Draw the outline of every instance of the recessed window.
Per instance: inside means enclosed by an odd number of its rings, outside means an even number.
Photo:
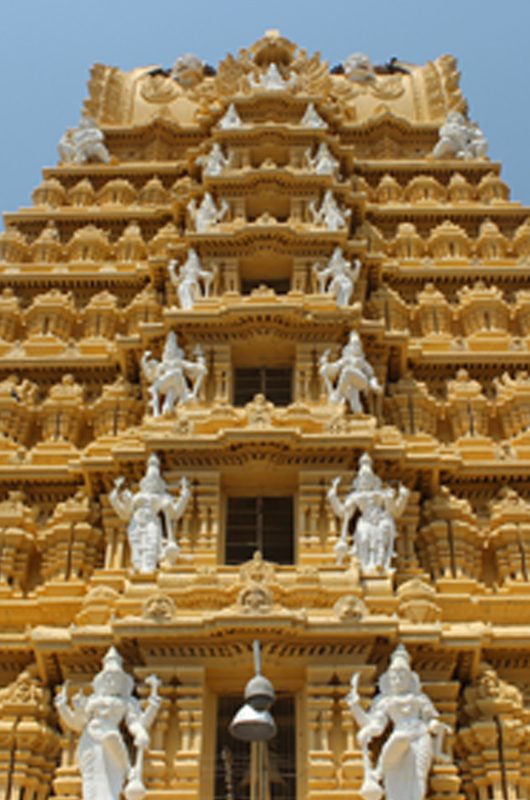
[[[242,406],[253,400],[256,394],[262,394],[276,406],[288,406],[292,401],[292,369],[288,367],[273,368],[269,367],[236,368],[234,370],[234,406]]]
[[[285,294],[290,291],[290,278],[278,279],[262,278],[264,279],[241,279],[241,293],[244,295],[249,295],[253,291],[261,286],[265,286],[273,290],[278,295]]]
[[[293,507],[293,496],[275,497],[227,497],[225,563],[229,565],[241,564],[251,559],[258,549],[265,560],[281,564],[292,564],[294,560]]]
[[[220,696],[218,700],[214,800],[248,800],[250,796],[250,744],[234,738],[228,731],[229,724],[244,701],[242,694],[237,696],[230,695]],[[267,747],[267,762],[270,786],[270,800],[293,800],[296,796],[296,733],[294,696],[289,694],[279,695],[270,710],[277,725],[277,732],[274,738],[269,741]]]

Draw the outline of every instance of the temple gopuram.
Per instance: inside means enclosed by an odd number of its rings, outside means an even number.
[[[8,800],[523,800],[530,795],[530,210],[512,201],[480,127],[469,119],[455,59],[447,54],[421,66],[394,60],[380,67],[358,52],[334,66],[270,30],[257,43],[213,67],[194,56],[181,56],[172,68],[152,66],[127,71],[96,64],[80,121],[60,139],[58,165],[44,170],[30,207],[7,213],[0,239],[0,797]]]

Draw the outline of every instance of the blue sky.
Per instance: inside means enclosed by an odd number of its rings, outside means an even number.
[[[56,164],[56,145],[65,128],[75,125],[79,117],[91,65],[97,61],[127,69],[150,64],[171,65],[177,56],[192,51],[211,65],[257,40],[267,28],[276,28],[311,53],[318,50],[332,66],[354,51],[366,52],[375,63],[383,63],[393,56],[419,64],[448,52],[458,57],[464,93],[470,103],[470,116],[480,124],[489,141],[491,158],[503,162],[503,176],[512,188],[512,198],[530,205],[530,59],[527,34],[530,29],[530,0],[342,0],[215,0],[15,0],[3,0],[0,9],[3,35],[0,53],[0,95],[2,99],[0,163],[0,211],[31,205],[31,191],[39,184],[42,167]]]

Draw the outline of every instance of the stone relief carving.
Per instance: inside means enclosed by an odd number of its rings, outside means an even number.
[[[172,260],[168,266],[168,272],[172,283],[176,290],[180,307],[186,310],[192,309],[197,299],[209,296],[211,286],[215,276],[214,272],[203,268],[197,252],[190,247],[186,260],[182,265],[177,274],[177,268],[180,263],[176,260]]]
[[[92,683],[92,693],[88,696],[79,692],[68,702],[68,681],[63,686],[56,697],[55,704],[60,717],[65,726],[80,735],[77,753],[82,782],[83,800],[119,800],[122,790],[126,800],[142,800],[146,793],[143,781],[143,768],[144,754],[150,743],[149,730],[160,708],[160,699],[157,692],[160,681],[154,674],[145,679],[151,690],[144,709],[133,695],[134,681],[123,669],[121,656],[115,648],[111,647],[104,658],[102,670],[97,674]],[[131,766],[129,749],[123,732],[124,728],[131,737],[135,750],[135,759]]]
[[[146,351],[143,355],[141,361],[142,370],[147,380],[150,384],[149,389],[151,411],[155,418],[172,412],[178,404],[184,404],[196,400],[207,372],[205,357],[201,347],[197,346],[194,351],[196,358],[195,362],[184,358],[184,352],[178,345],[175,332],[171,331],[168,335],[164,348],[161,362],[151,357],[151,351]],[[165,398],[161,407],[161,397]]]
[[[159,461],[155,453],[149,456],[146,474],[140,482],[138,491],[134,493],[127,489],[123,489],[124,478],[120,477],[116,479],[114,488],[109,495],[109,501],[120,518],[128,522],[127,534],[131,552],[131,560],[134,572],[150,573],[156,570],[161,561],[166,558],[172,563],[178,558],[180,548],[177,543],[174,531],[175,524],[184,514],[191,495],[189,482],[185,477],[180,481],[180,496],[176,499],[168,492],[166,484],[161,475]]]
[[[109,163],[110,155],[104,143],[104,135],[91,118],[87,117],[81,117],[77,128],[68,129],[62,136],[58,146],[59,157],[62,163],[82,164],[91,161]]]
[[[361,265],[359,260],[355,259],[353,264],[345,259],[341,247],[336,247],[326,266],[321,268],[319,263],[313,264],[313,271],[319,283],[319,292],[327,295],[334,296],[338,307],[345,307],[349,305],[357,281],[360,273]]]
[[[405,486],[401,485],[397,491],[389,486],[384,487],[380,479],[373,471],[371,457],[366,453],[359,459],[359,471],[352,483],[352,488],[343,501],[339,499],[337,490],[341,479],[338,477],[333,480],[327,496],[333,511],[342,521],[340,536],[335,548],[338,564],[342,563],[348,552],[358,559],[365,573],[389,573],[394,552],[394,544],[396,536],[395,518],[399,518],[405,509],[410,492]],[[350,523],[357,510],[360,515],[356,522],[351,549],[349,545],[350,535]]]
[[[364,776],[360,794],[365,800],[380,800],[384,796],[386,800],[424,800],[427,792],[428,778],[434,759],[448,760],[442,751],[444,735],[450,731],[449,727],[440,721],[439,714],[428,696],[422,691],[419,677],[411,668],[409,655],[404,645],[399,645],[391,656],[389,668],[381,677],[379,683],[379,692],[368,711],[363,710],[358,693],[359,673],[354,674],[351,681],[351,691],[346,699],[352,713],[360,728],[357,738],[363,754]],[[374,767],[369,746],[372,740],[384,734],[390,724],[391,730],[381,749]]]
[[[362,413],[363,409],[360,399],[360,393],[374,392],[378,394],[383,392],[371,366],[364,356],[363,350],[360,338],[356,331],[351,331],[347,345],[343,347],[340,358],[333,362],[329,361],[329,349],[320,357],[319,373],[323,380],[329,401],[336,404],[345,403],[349,406],[352,413]]]

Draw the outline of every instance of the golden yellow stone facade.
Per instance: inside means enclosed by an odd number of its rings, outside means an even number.
[[[451,729],[448,760],[434,763],[427,796],[435,800],[520,800],[530,797],[530,211],[511,201],[498,164],[484,156],[434,158],[440,130],[450,112],[466,112],[455,61],[448,55],[422,66],[333,69],[317,55],[310,56],[274,31],[214,69],[191,63],[173,71],[93,67],[85,110],[102,132],[109,158],[67,159],[47,170],[29,208],[6,214],[0,249],[0,794],[6,800],[82,799],[76,735],[60,726],[52,699],[64,683],[86,692],[109,646],[116,645],[138,686],[152,672],[161,678],[162,708],[154,723],[144,771],[148,800],[243,800],[249,786],[229,784],[227,760],[219,761],[216,729],[223,698],[239,695],[252,672],[252,641],[260,639],[265,673],[286,699],[294,751],[277,769],[271,800],[360,799],[364,763],[346,698],[353,672],[361,671],[361,692],[368,701],[397,644],[405,644],[426,693]],[[384,484],[411,490],[399,520],[392,571],[366,574],[355,557],[336,563],[340,524],[326,497],[334,477],[349,485],[365,452]],[[186,476],[192,495],[178,528],[179,557],[146,574],[132,570],[126,526],[108,500],[117,477],[136,488],[154,452],[172,495]],[[259,555],[227,563],[232,498],[291,503],[291,552],[278,563]],[[208,371],[195,399],[154,417],[143,360],[148,350],[158,361],[172,330],[189,361],[201,352]],[[320,369],[327,352],[336,359],[355,330],[382,391],[364,399],[362,413],[329,399]],[[191,308],[184,308],[168,263],[186,261],[192,248],[212,278],[209,296],[196,296]],[[343,305],[316,279],[336,248],[360,267],[350,301]],[[218,217],[202,227],[195,215],[208,192],[214,201]],[[248,375],[266,388],[239,402],[237,380]],[[270,376],[281,376],[288,401],[271,401]],[[343,223],[318,215],[328,191]],[[333,166],[319,172],[316,153],[325,143]],[[223,125],[232,103],[238,121]],[[221,167],[207,167],[216,146]]]

